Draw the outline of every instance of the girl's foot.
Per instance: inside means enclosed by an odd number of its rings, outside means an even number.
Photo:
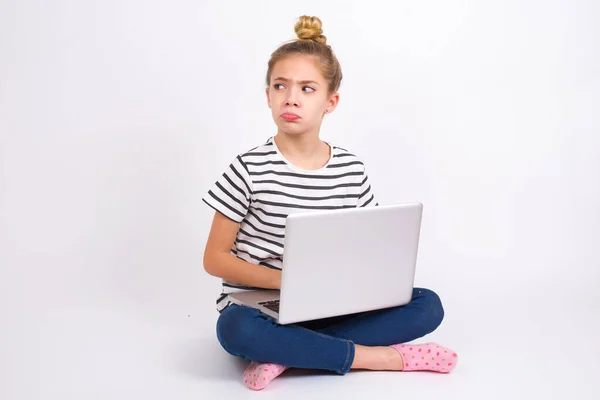
[[[444,373],[448,373],[454,369],[458,360],[457,354],[451,350],[435,343],[426,343],[424,344],[400,344],[389,346],[396,350],[402,358],[404,371],[419,371],[423,370]]]
[[[244,384],[249,388],[255,390],[262,390],[274,379],[286,370],[287,367],[275,364],[267,363],[269,364],[264,364],[252,362],[247,368],[244,373]]]

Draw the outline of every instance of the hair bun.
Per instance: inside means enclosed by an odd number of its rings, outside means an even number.
[[[327,38],[323,35],[322,24],[321,20],[317,17],[312,17],[304,15],[306,16],[301,16],[296,24],[294,29],[298,39],[305,40],[312,40],[322,44],[326,44]]]

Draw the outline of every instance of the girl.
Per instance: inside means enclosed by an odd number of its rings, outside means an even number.
[[[433,343],[402,345],[434,331],[441,323],[444,313],[439,297],[432,290],[415,288],[411,302],[404,306],[292,325],[282,326],[256,309],[230,304],[227,295],[235,291],[259,289],[280,289],[286,215],[305,210],[375,206],[377,202],[370,186],[364,165],[353,153],[318,139],[323,116],[334,111],[339,101],[338,89],[342,78],[340,65],[322,33],[321,22],[317,17],[302,16],[294,27],[298,39],[280,46],[271,56],[266,77],[268,105],[278,129],[277,134],[264,144],[236,157],[225,172],[202,200],[216,210],[204,255],[204,267],[209,274],[223,279],[223,291],[216,304],[220,314],[217,324],[218,341],[228,353],[252,361],[244,374],[244,383],[251,389],[260,390],[289,367],[329,370],[344,375],[351,369],[449,372],[456,366],[457,356],[453,351]]]

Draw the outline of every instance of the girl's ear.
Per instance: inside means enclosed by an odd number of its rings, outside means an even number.
[[[329,113],[333,112],[339,103],[340,98],[339,93],[335,93],[331,95],[330,96],[327,103],[327,107],[325,111],[325,113]]]
[[[267,99],[268,107],[271,108],[270,95],[269,88],[266,88],[265,90]]]

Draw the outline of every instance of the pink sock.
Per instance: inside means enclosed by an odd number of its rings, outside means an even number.
[[[247,368],[244,373],[244,382],[247,387],[254,390],[262,390],[274,379],[286,370],[287,367],[280,365],[268,363],[269,364],[264,364],[252,362]]]
[[[453,370],[457,364],[458,358],[457,354],[451,350],[435,343],[426,343],[424,344],[399,344],[391,346],[401,355],[404,365],[404,371],[421,371],[421,370],[447,373]]]

